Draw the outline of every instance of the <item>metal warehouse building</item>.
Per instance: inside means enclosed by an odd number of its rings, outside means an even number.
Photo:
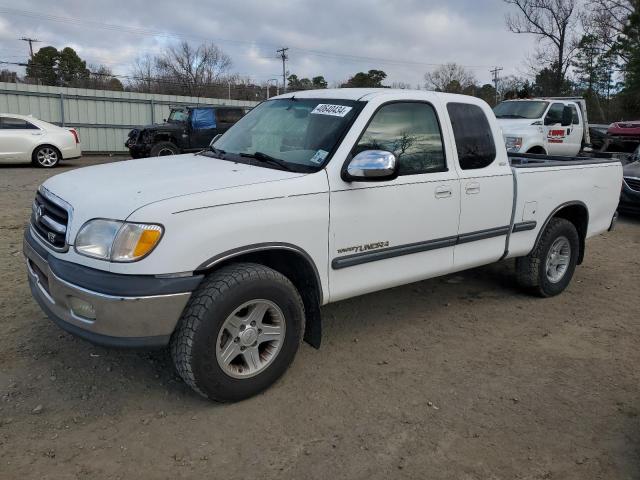
[[[127,152],[124,143],[130,129],[143,125],[160,122],[169,115],[170,106],[204,104],[208,105],[253,107],[257,102],[234,100],[151,94],[44,86],[0,82],[0,112],[30,115],[53,124],[75,128],[79,131],[84,152]]]

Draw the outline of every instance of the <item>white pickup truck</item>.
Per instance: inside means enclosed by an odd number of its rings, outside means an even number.
[[[548,97],[550,98],[541,98],[503,101],[493,108],[499,125],[502,129],[507,151],[511,153],[520,153],[543,154],[562,156],[577,156],[582,148],[590,143],[586,104],[585,100],[581,98]]]
[[[289,93],[263,102],[201,153],[120,162],[78,169],[52,177],[38,189],[24,243],[31,292],[46,313],[65,330],[98,344],[127,347],[156,347],[170,345],[175,367],[186,383],[202,395],[218,401],[234,401],[251,396],[271,385],[290,366],[302,338],[319,348],[321,327],[321,305],[514,257],[520,284],[544,298],[564,291],[585,254],[585,240],[612,227],[622,183],[622,164],[608,159],[559,160],[537,156],[508,157],[497,122],[489,106],[477,98],[420,91],[377,89],[339,89]]]

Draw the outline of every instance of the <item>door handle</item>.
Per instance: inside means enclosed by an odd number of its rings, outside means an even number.
[[[480,184],[477,182],[471,182],[473,183],[468,183],[465,187],[465,191],[468,195],[481,193],[480,192]]]
[[[450,187],[446,186],[440,186],[435,189],[435,197],[438,198],[444,198],[451,197],[452,193],[452,191]]]

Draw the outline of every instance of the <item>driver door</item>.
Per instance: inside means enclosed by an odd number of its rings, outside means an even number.
[[[437,107],[427,102],[402,101],[384,104],[378,109],[352,149],[351,157],[368,150],[386,150],[396,156],[399,173],[396,179],[371,182],[358,181],[346,182],[340,178],[332,179],[330,203],[330,280],[331,300],[334,301],[431,277],[451,270],[460,214],[460,190],[457,170],[447,162],[453,156],[443,140]]]

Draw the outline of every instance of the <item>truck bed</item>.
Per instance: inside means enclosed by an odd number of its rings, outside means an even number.
[[[607,154],[601,154],[597,157],[577,156],[573,157],[567,156],[559,156],[523,153],[508,153],[510,165],[516,168],[533,168],[546,167],[573,166],[597,164],[603,164],[615,162],[619,162],[619,160]]]

